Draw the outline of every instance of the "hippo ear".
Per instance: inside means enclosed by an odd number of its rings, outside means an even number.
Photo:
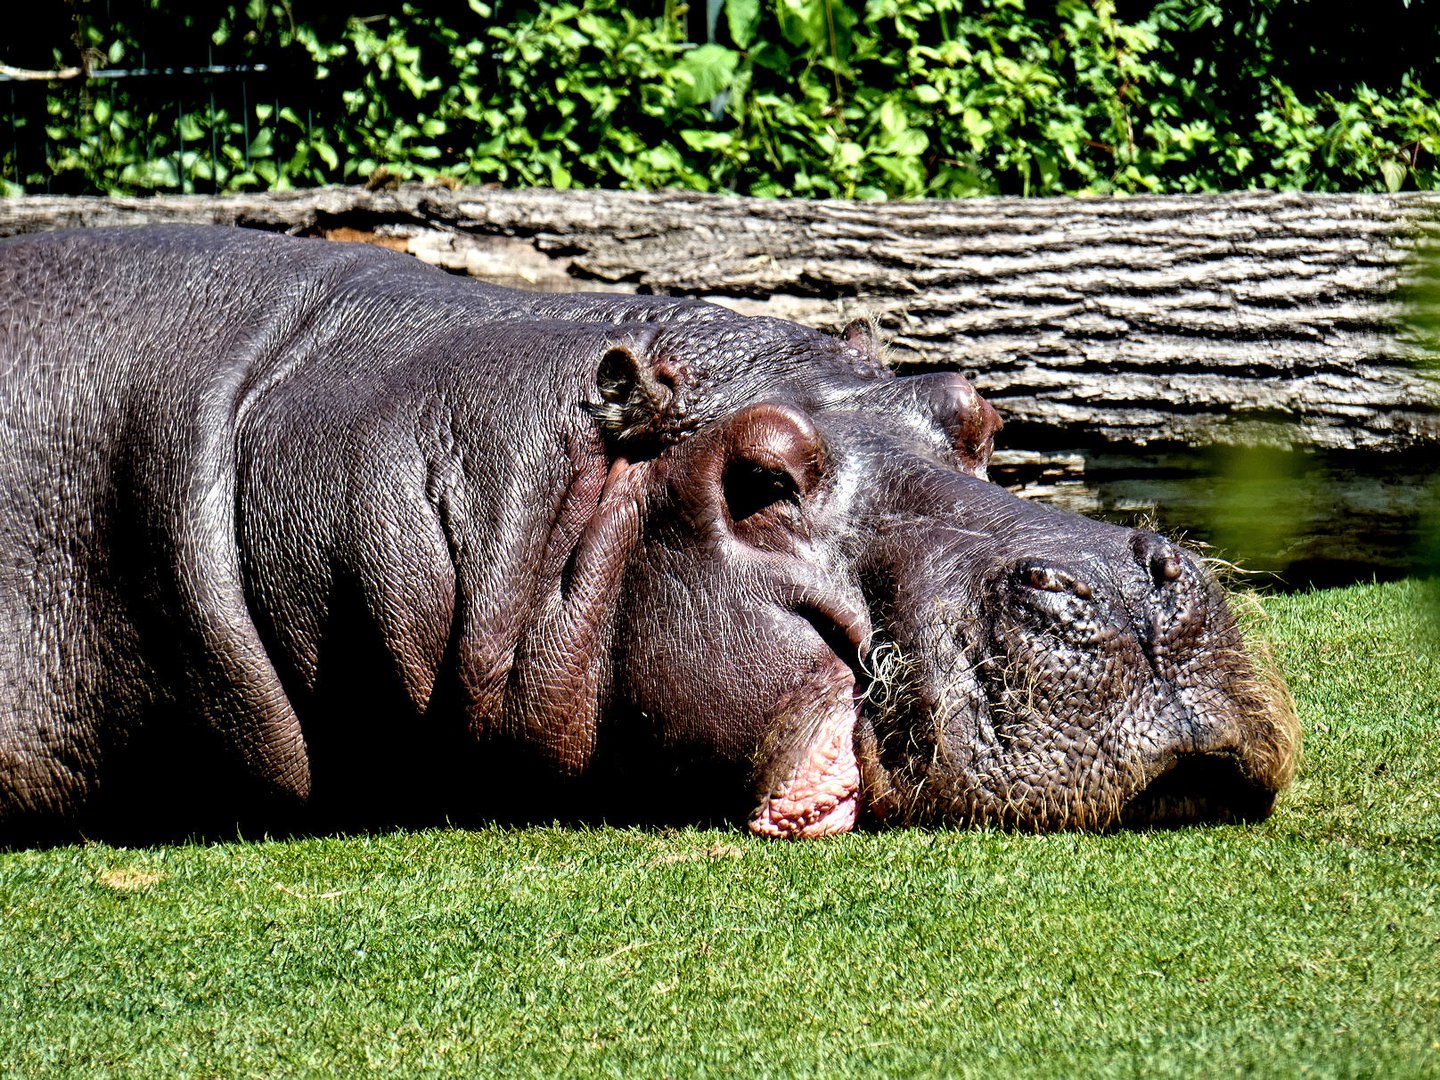
[[[839,336],[843,342],[879,363],[883,363],[874,318],[855,318],[845,325]]]
[[[591,409],[609,443],[625,447],[632,454],[673,426],[678,408],[677,394],[679,378],[675,367],[667,361],[653,362],[649,356],[648,341],[630,339],[610,344],[599,360],[596,371],[596,384],[600,401]]]

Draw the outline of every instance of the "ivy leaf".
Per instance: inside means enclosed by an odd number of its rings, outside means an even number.
[[[738,66],[739,56],[734,51],[718,45],[709,44],[699,46],[687,52],[675,69],[679,80],[676,89],[677,98],[684,105],[694,105],[711,100],[730,85]]]
[[[793,45],[808,45],[814,50],[827,44],[828,32],[826,14],[827,0],[780,0],[777,10],[782,34]]]
[[[725,0],[725,12],[730,35],[735,44],[742,49],[747,49],[754,40],[760,24],[761,16],[760,0]]]
[[[685,129],[680,132],[682,140],[693,149],[700,151],[716,151],[728,149],[733,141],[733,136],[729,132],[698,129]]]
[[[1405,164],[1392,158],[1380,161],[1380,168],[1387,191],[1396,192],[1400,190],[1404,183],[1409,170]]]

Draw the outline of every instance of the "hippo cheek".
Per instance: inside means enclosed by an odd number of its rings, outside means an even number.
[[[715,430],[677,448],[667,459],[667,500],[653,505],[646,549],[637,562],[625,603],[631,626],[624,636],[629,658],[619,677],[631,713],[638,712],[668,759],[748,773],[752,788],[751,829],[761,836],[812,837],[850,829],[858,817],[861,788],[855,745],[860,656],[869,632],[869,614],[835,538],[849,522],[834,512],[828,449],[807,413],[787,405],[762,403],[741,410]]]
[[[631,634],[645,642],[631,649],[626,689],[630,709],[645,717],[655,739],[669,760],[699,762],[749,773],[754,800],[749,818],[751,831],[768,837],[811,838],[852,829],[861,811],[861,780],[855,745],[859,695],[856,659],[865,630],[861,624],[801,606],[799,610],[770,604],[738,609],[713,609],[710,619],[634,628]]]

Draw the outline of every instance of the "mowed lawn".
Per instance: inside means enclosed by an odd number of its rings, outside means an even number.
[[[274,1075],[340,1073],[556,1075],[1333,1076],[1440,1076],[1440,641],[1423,612],[1440,610],[1440,586],[1409,582],[1265,599],[1269,630],[1307,726],[1303,772],[1276,814],[1262,825],[1101,836],[905,830],[794,844],[757,841],[736,830],[495,829],[129,850],[95,845],[0,855],[0,1060],[13,1074]]]

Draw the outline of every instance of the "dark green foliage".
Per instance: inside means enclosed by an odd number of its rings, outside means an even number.
[[[559,3],[379,4],[349,19],[296,0],[250,0],[179,17],[172,0],[77,0],[52,7],[40,32],[0,43],[0,63],[42,70],[85,62],[92,69],[265,65],[244,74],[0,83],[0,108],[9,96],[14,131],[0,127],[0,182],[12,190],[128,192],[238,190],[366,181],[379,172],[402,178],[448,177],[464,183],[645,188],[672,186],[765,195],[877,197],[1203,191],[1252,186],[1318,190],[1390,190],[1440,187],[1440,22],[1430,0],[1379,0],[1363,7],[1340,0],[1254,0],[1241,6],[1194,0],[1118,5],[1115,0],[864,0],[727,0],[712,34],[683,4]]]

